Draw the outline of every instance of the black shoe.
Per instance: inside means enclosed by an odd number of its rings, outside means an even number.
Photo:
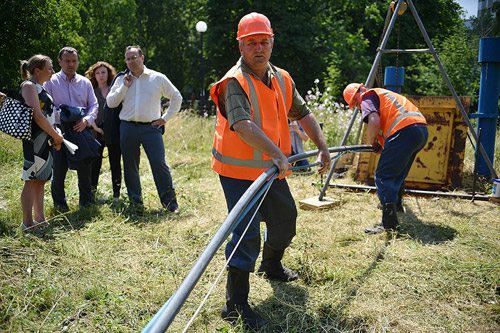
[[[382,225],[378,225],[372,228],[367,228],[365,229],[365,233],[370,234],[376,234],[381,233],[386,231],[384,227]]]
[[[242,325],[246,327],[251,329],[256,330],[268,324],[265,320],[252,310],[248,304],[236,305],[229,307],[226,302],[221,312],[222,319],[228,322],[232,325],[237,324],[239,318],[241,318]]]
[[[273,267],[272,268],[261,265],[258,269],[257,274],[261,275],[264,279],[274,280],[284,282],[289,282],[297,280],[299,277],[298,273],[286,267],[279,263],[279,266]]]
[[[370,234],[376,234],[384,232],[392,232],[399,231],[399,225],[393,228],[384,228],[383,225],[377,225],[377,226],[370,228],[365,228],[365,233]]]

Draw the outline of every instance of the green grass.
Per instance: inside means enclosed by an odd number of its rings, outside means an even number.
[[[181,215],[168,214],[162,211],[146,157],[141,165],[145,211],[129,206],[122,188],[122,198],[117,202],[110,200],[112,194],[108,162],[104,160],[98,196],[108,198],[91,208],[79,209],[76,173],[70,172],[66,185],[71,211],[61,215],[52,210],[49,186],[46,185],[46,210],[51,226],[40,234],[22,234],[18,227],[22,217],[20,204],[22,151],[19,142],[0,134],[0,304],[0,331],[136,332],[141,330],[176,290],[228,214],[217,175],[209,168],[214,118],[204,119],[184,114],[169,122],[165,137],[167,162],[171,170],[181,209]],[[270,282],[252,274],[250,299],[254,307],[270,324],[264,332],[428,331],[495,331],[500,327],[500,207],[490,202],[442,198],[405,197],[407,213],[400,217],[404,231],[399,235],[364,235],[363,229],[379,221],[381,213],[376,208],[377,196],[367,193],[346,193],[330,188],[327,196],[339,200],[341,204],[328,210],[320,211],[299,210],[297,234],[285,255],[284,263],[301,274],[300,280],[287,284]],[[171,326],[172,333],[182,331],[224,265],[223,246],[215,256]],[[227,325],[218,315],[224,301],[225,277],[218,283],[188,332],[242,331]],[[317,175],[290,176],[288,181],[296,201],[318,195],[318,189],[310,185],[321,180]],[[472,174],[471,149],[467,150],[464,166],[466,176]],[[487,190],[490,186],[482,180],[479,188]],[[498,152],[494,163],[498,171]],[[353,182],[349,178],[338,182]]]

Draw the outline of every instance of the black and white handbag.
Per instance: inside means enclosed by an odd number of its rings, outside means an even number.
[[[33,116],[33,109],[23,104],[17,100],[0,94],[0,131],[1,131],[15,138],[25,140],[31,140],[31,127]]]

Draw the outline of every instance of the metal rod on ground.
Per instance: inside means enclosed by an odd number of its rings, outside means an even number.
[[[386,33],[378,49],[377,54],[366,81],[364,85],[368,88],[371,88],[375,79],[376,71],[382,55],[382,51],[385,47],[387,43],[390,35]],[[332,164],[318,199],[319,201],[323,200],[325,193],[335,169],[338,160],[336,159]],[[353,114],[347,129],[341,142],[341,146],[345,145],[348,137],[352,128],[358,112],[357,106],[354,110]],[[387,31],[391,31],[395,23],[396,19],[398,15],[393,15],[387,28]],[[393,13],[398,13],[403,1],[398,1]]]
[[[158,313],[154,322],[148,324],[149,330],[143,330],[143,332],[165,332],[177,314],[215,254],[225,240],[229,235],[239,217],[258,191],[276,171],[276,166],[273,165],[259,176],[253,183],[240,199],[228,215],[192,268],[177,290],[168,301],[168,304],[161,309],[161,313]],[[345,146],[328,148],[330,153],[347,151],[360,150],[372,151],[372,145],[357,145],[353,146]],[[305,158],[317,155],[318,150],[315,150],[292,156],[288,159],[289,163]]]
[[[477,174],[478,160],[479,155],[478,152],[479,152],[478,147],[480,145],[481,141],[481,128],[479,128],[478,131],[478,138],[476,147],[475,152],[474,168],[473,173],[473,177],[472,196],[472,202],[474,202],[475,192]]]
[[[434,191],[418,190],[405,189],[405,194],[413,194],[423,196],[434,196],[449,197],[465,199],[471,199],[472,196],[469,194],[451,193]],[[337,184],[331,184],[330,187],[344,188],[349,189],[363,191],[376,192],[376,186],[359,185]],[[482,201],[489,201],[490,196],[481,195],[481,196],[476,195],[475,198]],[[316,183],[311,184],[316,186]]]
[[[411,0],[406,1],[412,12],[419,28],[433,56],[444,79],[457,104],[466,123],[467,124],[483,158],[487,165],[493,178],[497,178],[497,174],[493,167],[491,160],[489,159],[485,150],[482,144],[478,143],[478,138],[476,133],[469,119],[469,117],[462,104],[447,74],[437,54],[427,33]]]

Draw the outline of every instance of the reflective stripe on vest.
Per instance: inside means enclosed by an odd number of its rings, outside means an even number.
[[[382,92],[390,101],[394,103],[395,107],[398,109],[401,114],[393,120],[386,133],[383,133],[383,130],[380,130],[380,135],[384,138],[382,139],[386,140],[389,134],[396,125],[402,120],[407,117],[412,116],[418,116],[423,117],[423,115],[419,112],[410,112],[405,109],[393,95],[386,91],[382,91]]]
[[[272,160],[263,160],[261,159],[257,160],[253,160],[239,159],[234,157],[228,156],[223,155],[220,153],[213,147],[212,153],[213,157],[221,163],[235,166],[252,168],[261,169],[266,169],[272,166],[273,164]]]

